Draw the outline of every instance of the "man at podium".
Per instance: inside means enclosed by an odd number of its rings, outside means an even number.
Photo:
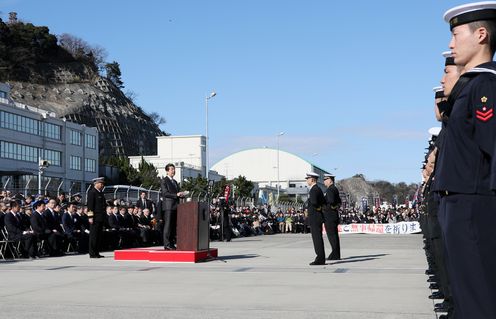
[[[165,168],[167,176],[162,179],[161,186],[162,193],[161,194],[163,199],[161,207],[163,219],[164,219],[164,228],[163,232],[164,246],[165,250],[177,250],[175,245],[176,241],[177,217],[177,208],[180,198],[184,197],[184,193],[180,191],[180,187],[176,180],[174,180],[175,172],[175,166],[169,162]]]

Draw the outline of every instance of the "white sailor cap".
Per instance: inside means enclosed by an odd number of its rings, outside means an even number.
[[[442,51],[442,55],[444,58],[448,58],[453,56],[452,51],[444,51],[443,53]]]
[[[444,91],[443,87],[439,86],[435,87],[434,86],[433,90],[435,93],[435,98],[438,99],[446,97],[444,95]]]
[[[432,137],[436,137],[438,136],[440,131],[441,131],[441,127],[433,127],[429,129],[428,132]]]
[[[93,181],[91,182],[96,183],[104,183],[105,181],[105,177],[98,177],[91,180]]]
[[[450,28],[451,30],[457,26],[476,21],[487,20],[496,20],[496,1],[485,1],[479,2],[466,4],[455,7],[447,11],[444,15],[444,20],[450,24]]]
[[[442,54],[445,59],[445,66],[456,66],[455,61],[453,56],[452,51],[444,51]]]
[[[325,180],[331,178],[329,179],[334,179],[335,175],[331,174],[324,174],[324,178],[323,179]]]
[[[312,172],[308,172],[310,173],[306,173],[306,179],[311,178],[319,179],[317,178],[319,178],[319,174]]]

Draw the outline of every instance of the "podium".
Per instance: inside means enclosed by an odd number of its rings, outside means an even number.
[[[114,251],[114,260],[125,261],[134,260],[139,260],[153,262],[189,262],[194,263],[202,261],[207,261],[218,256],[218,250],[215,248],[209,248],[209,208],[207,203],[201,202],[187,202],[178,205],[177,216],[177,250],[166,250],[162,247],[157,247],[137,248]]]
[[[209,211],[208,204],[204,202],[186,202],[178,205],[177,214],[177,251],[208,251],[209,247]]]

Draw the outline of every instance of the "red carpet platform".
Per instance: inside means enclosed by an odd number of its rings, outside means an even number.
[[[114,260],[133,261],[165,262],[175,262],[194,263],[207,260],[209,255],[207,250],[201,251],[173,251],[165,250],[161,247],[150,247],[146,248],[139,248],[120,250],[114,251]],[[210,257],[216,258],[218,255],[218,249],[214,248],[210,248]]]

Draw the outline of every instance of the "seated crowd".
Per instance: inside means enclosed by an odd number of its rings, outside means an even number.
[[[42,256],[60,256],[70,252],[83,254],[88,252],[89,231],[90,226],[87,214],[87,208],[76,201],[67,201],[64,195],[55,198],[45,197],[39,197],[35,199],[31,196],[16,195],[11,197],[4,193],[0,201],[0,227],[2,240],[10,242],[9,250],[5,249],[5,253],[9,253],[15,258],[38,258]],[[142,208],[137,206],[117,201],[108,203],[106,220],[104,230],[103,250],[112,250],[126,248],[159,245],[162,237],[149,208]]]
[[[19,194],[14,195],[3,191],[0,195],[0,239],[11,242],[10,250],[3,246],[4,252],[12,257],[35,258],[42,256],[60,256],[70,252],[83,254],[88,252],[89,224],[86,207],[81,204],[81,197],[77,195],[69,201],[64,194],[54,197],[43,197],[23,196]],[[161,226],[154,217],[157,205],[142,193],[140,199],[134,204],[120,200],[108,201],[103,238],[103,250],[110,250],[161,245],[163,239]],[[231,205],[228,209],[226,221],[233,237],[244,237],[282,233],[309,233],[306,211],[290,208],[284,211],[266,205],[257,207],[238,207]],[[415,209],[400,207],[396,209],[374,208],[365,212],[354,209],[340,210],[340,224],[361,223],[393,223],[418,220],[418,214]],[[213,204],[210,208],[210,228],[211,240],[222,240],[222,213],[220,207]]]

